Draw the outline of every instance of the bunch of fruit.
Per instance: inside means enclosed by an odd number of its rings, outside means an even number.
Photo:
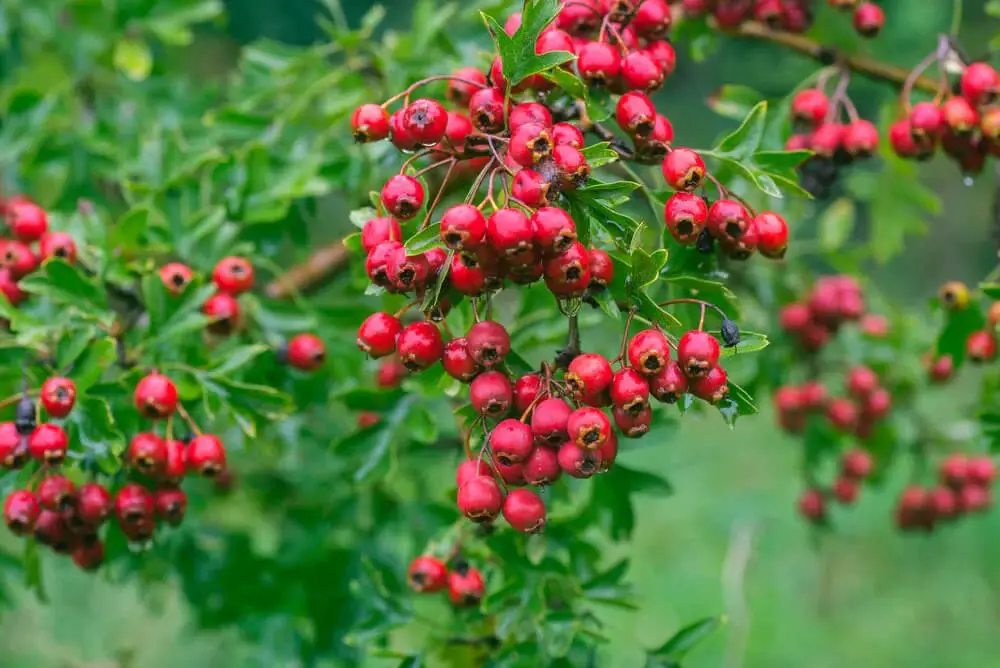
[[[815,0],[684,0],[681,4],[686,15],[695,16],[710,15],[718,27],[724,30],[736,29],[744,23],[752,20],[766,24],[770,29],[798,33],[805,32],[814,22]],[[830,6],[846,11],[853,11],[853,27],[863,37],[875,37],[883,28],[885,21],[884,11],[877,3],[867,0],[826,0]]]

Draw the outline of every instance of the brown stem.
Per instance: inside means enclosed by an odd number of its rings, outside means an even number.
[[[200,436],[204,433],[195,422],[181,403],[178,403],[176,409],[178,413],[196,435],[196,436]]]
[[[323,283],[347,267],[350,255],[342,241],[336,241],[316,251],[303,263],[292,267],[285,273],[277,277],[265,287],[265,292],[268,297],[279,299],[285,299],[298,292],[305,292]]]

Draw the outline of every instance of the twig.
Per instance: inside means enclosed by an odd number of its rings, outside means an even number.
[[[276,277],[265,287],[265,292],[268,297],[279,299],[287,298],[298,292],[306,292],[318,286],[328,280],[347,267],[349,260],[349,253],[342,241],[337,241],[318,250],[310,256],[306,262],[292,267],[285,273]]]

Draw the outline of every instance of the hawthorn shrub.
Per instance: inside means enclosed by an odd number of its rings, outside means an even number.
[[[41,598],[49,550],[81,567],[154,580],[177,576],[204,627],[238,626],[248,638],[287,637],[277,652],[305,664],[355,665],[373,655],[405,665],[583,665],[596,661],[607,605],[635,609],[626,560],[607,559],[629,541],[643,496],[671,494],[668,478],[630,463],[630,450],[666,446],[677,422],[714,414],[735,429],[771,396],[780,428],[803,437],[804,483],[797,510],[818,532],[835,528],[836,506],[855,504],[896,465],[914,470],[892,520],[903,531],[929,531],[990,509],[998,428],[996,370],[984,372],[971,435],[960,437],[923,413],[925,399],[967,365],[994,362],[1000,288],[994,272],[976,288],[947,283],[919,323],[897,313],[867,277],[866,267],[894,258],[940,204],[910,162],[944,152],[971,179],[997,151],[1000,77],[990,64],[969,59],[954,35],[929,40],[926,60],[892,66],[870,58],[859,43],[893,31],[893,21],[876,2],[595,0],[533,0],[463,4],[414,3],[411,33],[380,29],[385,10],[373,9],[351,30],[337,0],[327,0],[318,23],[328,39],[304,48],[259,40],[214,73],[199,70],[223,7],[213,0],[126,1],[105,12],[82,0],[15,2],[0,11],[0,57],[14,65],[3,78],[0,136],[0,315],[4,520],[24,548],[16,567]],[[761,40],[818,61],[814,75],[773,101],[742,85],[724,85],[707,103],[733,126],[710,146],[696,147],[662,109],[678,70],[722,40]],[[648,666],[675,666],[724,619],[712,614],[671,632],[645,653]],[[849,96],[857,76],[877,80],[901,99],[866,120]],[[828,23],[857,33],[842,50],[826,45]],[[244,522],[248,506],[267,519]]]

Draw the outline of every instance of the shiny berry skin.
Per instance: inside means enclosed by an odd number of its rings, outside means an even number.
[[[427,99],[419,99],[409,104],[405,109],[402,120],[409,134],[417,143],[428,146],[435,144],[441,141],[445,134],[447,128],[448,118],[447,112],[441,104],[435,100]]]
[[[63,418],[69,414],[75,404],[76,392],[75,385],[71,379],[63,377],[49,377],[42,385],[40,392],[40,399],[44,408],[50,417]]]
[[[105,556],[105,544],[96,536],[89,536],[82,542],[76,545],[72,549],[72,559],[75,565],[82,570],[89,572],[97,570],[103,563]]]
[[[856,501],[860,491],[858,481],[852,478],[841,477],[835,480],[832,490],[834,496],[841,504],[850,505]]]
[[[652,413],[651,409],[648,405],[640,411],[635,413],[627,412],[617,405],[611,410],[616,428],[627,438],[640,438],[648,433],[650,424],[652,419]]]
[[[164,488],[157,490],[154,494],[154,504],[157,517],[162,520],[173,526],[177,526],[182,523],[187,507],[187,495],[181,488]]]
[[[538,403],[531,416],[531,428],[535,439],[539,444],[551,447],[557,447],[568,438],[567,426],[569,418],[573,411],[571,407],[562,399],[554,398],[548,398]]]
[[[607,42],[589,42],[580,49],[577,58],[577,70],[581,78],[590,85],[606,85],[614,81],[619,75],[621,71],[622,60],[618,48]]]
[[[695,396],[711,404],[716,405],[728,396],[728,379],[727,374],[721,366],[715,366],[705,375],[700,377],[692,378],[690,382],[689,392]]]
[[[821,491],[816,489],[807,489],[801,496],[798,503],[798,511],[805,519],[813,523],[820,523],[825,519],[826,513],[826,501]]]
[[[234,296],[228,293],[220,292],[207,299],[202,307],[202,311],[211,321],[207,328],[212,334],[223,336],[231,333],[239,326],[240,311],[239,304]]]
[[[600,25],[600,15],[598,0],[574,0],[574,2],[565,3],[560,10],[556,20],[556,25],[561,29],[572,35],[586,35],[596,30]]]
[[[565,251],[551,258],[545,262],[545,276],[562,285],[573,286],[582,284],[584,288],[590,283],[590,262],[589,254],[585,247],[574,240]]]
[[[510,491],[504,501],[502,510],[504,518],[515,530],[529,534],[540,533],[544,530],[546,522],[546,508],[540,496],[533,490],[523,488]]]
[[[976,485],[989,486],[995,482],[997,474],[996,467],[992,459],[988,456],[979,456],[969,458],[967,472],[969,482]]]
[[[494,418],[500,418],[508,413],[513,401],[513,389],[509,378],[503,373],[499,371],[487,371],[477,376],[470,384],[469,392],[471,404],[478,414]]]
[[[193,274],[191,269],[186,265],[179,263],[170,263],[163,266],[159,271],[159,275],[164,286],[172,295],[176,296],[180,295],[191,281]]]
[[[7,469],[17,469],[22,467],[29,457],[27,438],[21,435],[14,422],[2,422],[0,426],[0,464]]]
[[[685,148],[675,148],[665,157],[662,166],[663,175],[668,185],[675,190],[691,192],[698,188],[704,179],[706,171],[703,159],[695,151]]]
[[[362,228],[361,237],[362,246],[366,254],[370,254],[379,244],[388,241],[400,242],[402,238],[399,222],[392,218],[388,217],[377,217],[368,220]]]
[[[546,447],[535,447],[522,466],[522,475],[525,483],[532,485],[546,485],[551,484],[559,478],[563,470],[559,464],[558,453],[555,449]]]
[[[77,248],[73,237],[67,233],[56,231],[44,234],[40,240],[39,245],[39,253],[43,259],[47,259],[55,257],[60,258],[71,264],[75,262],[77,257]]]
[[[655,106],[648,96],[641,92],[634,91],[623,94],[616,105],[616,120],[620,128],[633,139],[644,139],[650,137],[654,132],[657,114]],[[666,162],[664,168],[666,174]]]
[[[398,174],[390,178],[383,187],[381,194],[381,201],[391,215],[401,220],[409,220],[414,217],[423,205],[425,197],[424,189],[419,180],[409,175]]]
[[[68,443],[66,432],[58,425],[50,423],[45,423],[37,426],[29,437],[28,446],[31,457],[37,461],[51,465],[58,465],[65,459]]]
[[[611,422],[605,413],[598,408],[585,406],[574,410],[570,415],[567,422],[567,431],[570,441],[582,448],[590,450],[600,449],[610,436],[611,430]]]
[[[479,476],[486,476],[490,475],[490,467],[488,463],[484,461],[476,459],[477,460],[466,460],[460,463],[456,470],[456,486],[460,489],[467,481]]]
[[[881,7],[873,2],[865,1],[860,4],[855,11],[853,19],[853,24],[856,31],[861,35],[865,37],[872,38],[878,35],[885,23],[885,17],[884,12]]]
[[[209,434],[202,434],[192,439],[187,448],[187,465],[190,470],[205,477],[214,477],[223,471],[226,467],[226,455],[225,448],[222,442],[217,436]]]
[[[828,404],[826,412],[827,418],[830,424],[835,428],[841,431],[846,432],[853,431],[858,422],[859,416],[858,405],[849,399],[843,398],[835,398]]]
[[[627,412],[636,415],[642,412],[648,405],[650,390],[648,382],[643,376],[633,369],[627,367],[615,372],[610,389],[610,395],[613,404]]]
[[[362,324],[359,329],[356,341],[359,349],[372,358],[377,359],[391,354],[396,351],[397,341],[402,331],[402,325],[398,318],[384,312],[378,312],[369,316]]]
[[[980,119],[979,113],[970,101],[966,97],[956,96],[950,98],[943,103],[941,108],[944,124],[950,131],[959,135],[964,135],[970,133],[979,125]]]
[[[477,296],[486,291],[488,278],[484,269],[475,258],[475,255],[460,253],[453,256],[449,277],[452,287],[459,293],[471,296]]]
[[[920,102],[914,106],[909,115],[910,127],[910,131],[918,140],[922,138],[939,135],[943,129],[945,121],[942,110],[933,102]]]
[[[561,208],[551,207],[541,207],[531,217],[534,243],[544,254],[555,255],[564,252],[570,248],[577,237],[575,223],[570,214]]]
[[[187,471],[186,452],[186,446],[183,441],[175,440],[164,440],[164,446],[166,455],[163,468],[161,472],[161,480],[168,484],[179,484],[180,480],[185,476]]]
[[[663,85],[665,77],[665,73],[661,65],[650,53],[643,50],[630,52],[622,61],[621,70],[621,78],[628,89],[635,91],[655,91]]]
[[[665,223],[673,238],[679,243],[686,245],[692,245],[696,243],[707,222],[709,208],[704,199],[696,194],[687,192],[677,192],[670,197],[665,206]]]
[[[494,428],[489,437],[491,451],[498,462],[508,466],[524,462],[530,455],[534,448],[534,442],[532,430],[529,426],[517,419],[510,418],[502,421]]]
[[[117,518],[122,525],[134,525],[142,523],[152,523],[155,510],[154,498],[150,492],[140,485],[130,482],[120,489],[114,499],[114,510]]]
[[[705,331],[692,330],[685,333],[679,341],[677,351],[677,361],[683,372],[690,378],[697,378],[706,376],[711,369],[717,366],[721,352],[720,344],[715,337]]]
[[[547,128],[537,123],[527,123],[514,130],[508,145],[508,155],[514,162],[523,167],[532,167],[551,155],[553,148],[553,141]]]
[[[414,255],[408,254],[405,246],[399,245],[386,257],[386,276],[393,291],[405,293],[419,289],[427,283],[430,275],[430,266],[426,256],[422,253]]]
[[[823,91],[816,89],[806,89],[797,93],[792,102],[791,113],[793,120],[812,126],[817,127],[824,123],[830,108],[829,99]]]
[[[537,172],[529,169],[522,169],[515,175],[510,196],[514,199],[531,208],[538,208],[548,201],[551,185],[549,181]]]
[[[87,527],[96,529],[108,519],[112,510],[113,504],[111,495],[103,485],[91,482],[81,485],[77,493],[76,506],[76,516]]]
[[[440,331],[435,324],[425,321],[409,324],[400,332],[397,342],[397,351],[400,361],[411,371],[421,371],[428,368],[441,359],[443,353],[444,345]]]
[[[76,488],[72,481],[60,474],[51,474],[42,479],[38,486],[36,494],[40,506],[45,509],[58,511],[73,503]]]
[[[390,115],[390,140],[397,149],[404,152],[413,152],[419,145],[415,138],[411,136],[404,120],[405,109],[401,109]]]
[[[554,147],[552,153],[553,162],[557,170],[558,183],[563,190],[573,190],[584,185],[590,176],[590,167],[585,157],[581,151],[572,146],[563,144]]]
[[[388,274],[389,262],[394,259],[398,250],[404,247],[400,241],[389,240],[378,244],[367,256],[365,262],[365,271],[372,283],[381,287],[390,288],[392,284]]]
[[[785,151],[794,151],[811,150],[811,133],[800,133],[796,134],[792,134],[786,141],[785,146]]]
[[[503,91],[497,88],[486,88],[476,91],[469,100],[469,116],[476,128],[485,133],[494,133],[503,129],[505,120],[504,115],[504,105],[505,97]]]
[[[863,417],[867,420],[871,421],[881,419],[888,414],[892,406],[892,397],[888,390],[884,388],[877,388],[866,397],[862,406]]]
[[[155,477],[161,474],[166,469],[167,451],[164,441],[154,433],[138,433],[131,439],[127,454],[127,459],[134,467],[145,475]]]
[[[876,125],[867,120],[859,119],[846,125],[843,131],[841,142],[845,151],[852,157],[868,157],[874,154],[878,149],[880,138]]]
[[[178,401],[178,393],[175,385],[171,379],[164,375],[157,373],[152,373],[141,379],[134,390],[134,402],[139,413],[149,419],[163,419],[173,414],[176,409]]]
[[[39,259],[29,246],[19,241],[9,240],[3,244],[4,249],[1,264],[10,274],[13,279],[17,280],[37,270],[39,263]]]
[[[557,454],[557,458],[560,466],[564,472],[575,478],[589,478],[600,471],[602,464],[600,451],[585,450],[569,440],[560,445]]]
[[[534,243],[534,233],[531,220],[525,213],[518,209],[508,208],[501,208],[494,212],[487,221],[486,240],[491,249],[508,260],[513,261],[522,258],[531,253]]]
[[[639,37],[649,40],[657,40],[664,39],[669,33],[672,20],[670,5],[664,0],[645,0],[634,9],[630,25]]]
[[[969,65],[962,74],[960,85],[962,96],[977,107],[990,103],[995,98],[1000,86],[1000,75],[989,63],[977,62]]]
[[[460,337],[450,341],[445,345],[442,356],[442,364],[446,373],[463,383],[469,383],[483,370],[469,352],[466,337]]]
[[[592,353],[578,355],[570,362],[565,378],[567,386],[577,399],[589,405],[603,405],[610,402],[610,390],[614,375],[609,361],[603,355]]]
[[[22,242],[29,243],[39,240],[47,232],[48,226],[47,214],[44,209],[33,202],[22,198],[12,198],[6,202],[6,221],[11,232],[15,238]]]
[[[370,103],[359,106],[353,113],[351,119],[351,126],[354,139],[360,143],[372,142],[386,139],[390,132],[390,116],[388,111],[379,105]]]
[[[409,372],[398,360],[391,358],[383,360],[380,364],[376,374],[376,385],[381,389],[393,389],[398,387]]]
[[[991,361],[996,358],[997,350],[997,342],[996,335],[991,331],[982,330],[971,333],[966,342],[966,352],[968,357],[971,362],[979,364]]]
[[[40,544],[50,547],[58,554],[68,554],[73,546],[74,538],[68,525],[60,512],[48,510],[42,510],[35,521],[34,530],[34,538]]]
[[[873,461],[871,456],[867,451],[859,449],[853,449],[844,453],[841,462],[841,470],[843,475],[848,478],[855,479],[865,479],[871,474],[873,467]]]
[[[491,476],[478,476],[466,482],[458,491],[458,504],[460,512],[469,519],[476,522],[489,522],[493,520],[500,514],[503,503],[503,495],[497,482]]]
[[[637,159],[645,163],[657,163],[662,161],[669,151],[673,141],[674,135],[673,127],[669,120],[661,114],[657,114],[654,123],[654,128],[650,136],[643,139],[637,140],[636,153]]]
[[[421,593],[429,593],[443,590],[447,587],[448,579],[448,571],[446,565],[438,558],[423,554],[412,561],[407,572],[407,582],[414,591]]]
[[[877,374],[871,369],[865,366],[857,366],[849,370],[847,378],[847,390],[856,398],[863,399],[879,388],[879,379]]]
[[[827,158],[832,158],[843,147],[843,143],[845,131],[845,126],[836,122],[829,122],[821,125],[812,133],[810,141],[810,148],[818,155]]]
[[[212,279],[219,291],[236,296],[245,292],[252,288],[255,279],[253,266],[247,258],[230,256],[219,261],[212,272]]]
[[[536,102],[529,102],[515,105],[509,112],[508,124],[512,132],[516,132],[520,127],[530,124],[535,124],[539,125],[543,128],[548,129],[552,126],[552,118],[551,113],[546,106]]]
[[[627,348],[627,358],[630,366],[644,376],[655,376],[663,370],[670,359],[670,347],[664,334],[658,330],[648,329],[635,334],[630,341]]]
[[[593,248],[588,251],[590,276],[590,286],[606,287],[612,282],[614,275],[614,267],[612,259],[608,253],[600,249]]]
[[[524,484],[523,473],[523,467],[521,463],[517,463],[506,465],[499,461],[495,461],[496,467],[503,481],[508,485],[519,486]]]
[[[483,243],[486,233],[486,219],[478,208],[469,204],[459,204],[449,208],[442,217],[440,234],[442,242],[449,248],[455,249],[470,248],[477,246]]]
[[[954,488],[958,488],[965,485],[969,476],[969,459],[964,455],[960,453],[956,453],[949,456],[941,462],[939,469],[939,474],[942,482]]]
[[[929,380],[933,383],[943,383],[948,381],[951,377],[954,371],[954,361],[951,355],[945,354],[930,360],[928,366],[928,372]]]
[[[472,326],[466,336],[469,353],[476,362],[486,368],[492,367],[502,362],[510,351],[510,335],[502,325],[494,321],[482,321]]]
[[[527,374],[518,378],[514,384],[513,393],[514,409],[518,416],[524,415],[534,404],[542,388],[542,378],[537,374]]]
[[[472,95],[477,91],[487,87],[486,75],[476,67],[464,67],[455,71],[448,83],[447,96],[449,100],[458,105],[467,105]]]
[[[323,341],[318,336],[308,333],[304,333],[294,336],[287,344],[287,362],[294,368],[306,372],[312,372],[322,367],[326,358],[326,347]]]
[[[566,122],[560,122],[552,126],[551,131],[551,135],[555,146],[571,146],[577,149],[582,150],[585,144],[584,136],[581,130],[576,126]]]
[[[15,490],[8,495],[4,503],[4,520],[9,530],[16,535],[23,536],[30,534],[34,528],[41,511],[40,505],[35,495],[29,490]]]
[[[448,574],[448,596],[453,605],[460,607],[473,607],[479,605],[485,593],[485,583],[480,572],[474,568],[470,567],[463,573],[453,571]]]
[[[688,390],[689,384],[687,378],[676,361],[667,360],[663,368],[655,375],[649,379],[650,393],[657,400],[666,403],[676,403]]]
[[[916,143],[911,132],[910,123],[908,119],[902,119],[895,122],[890,126],[889,135],[890,144],[893,150],[899,157],[908,158],[920,158],[924,153],[923,148]]]
[[[927,496],[927,510],[932,515],[935,520],[949,520],[954,518],[958,515],[960,511],[958,498],[955,492],[943,486],[937,486],[930,489]]]

